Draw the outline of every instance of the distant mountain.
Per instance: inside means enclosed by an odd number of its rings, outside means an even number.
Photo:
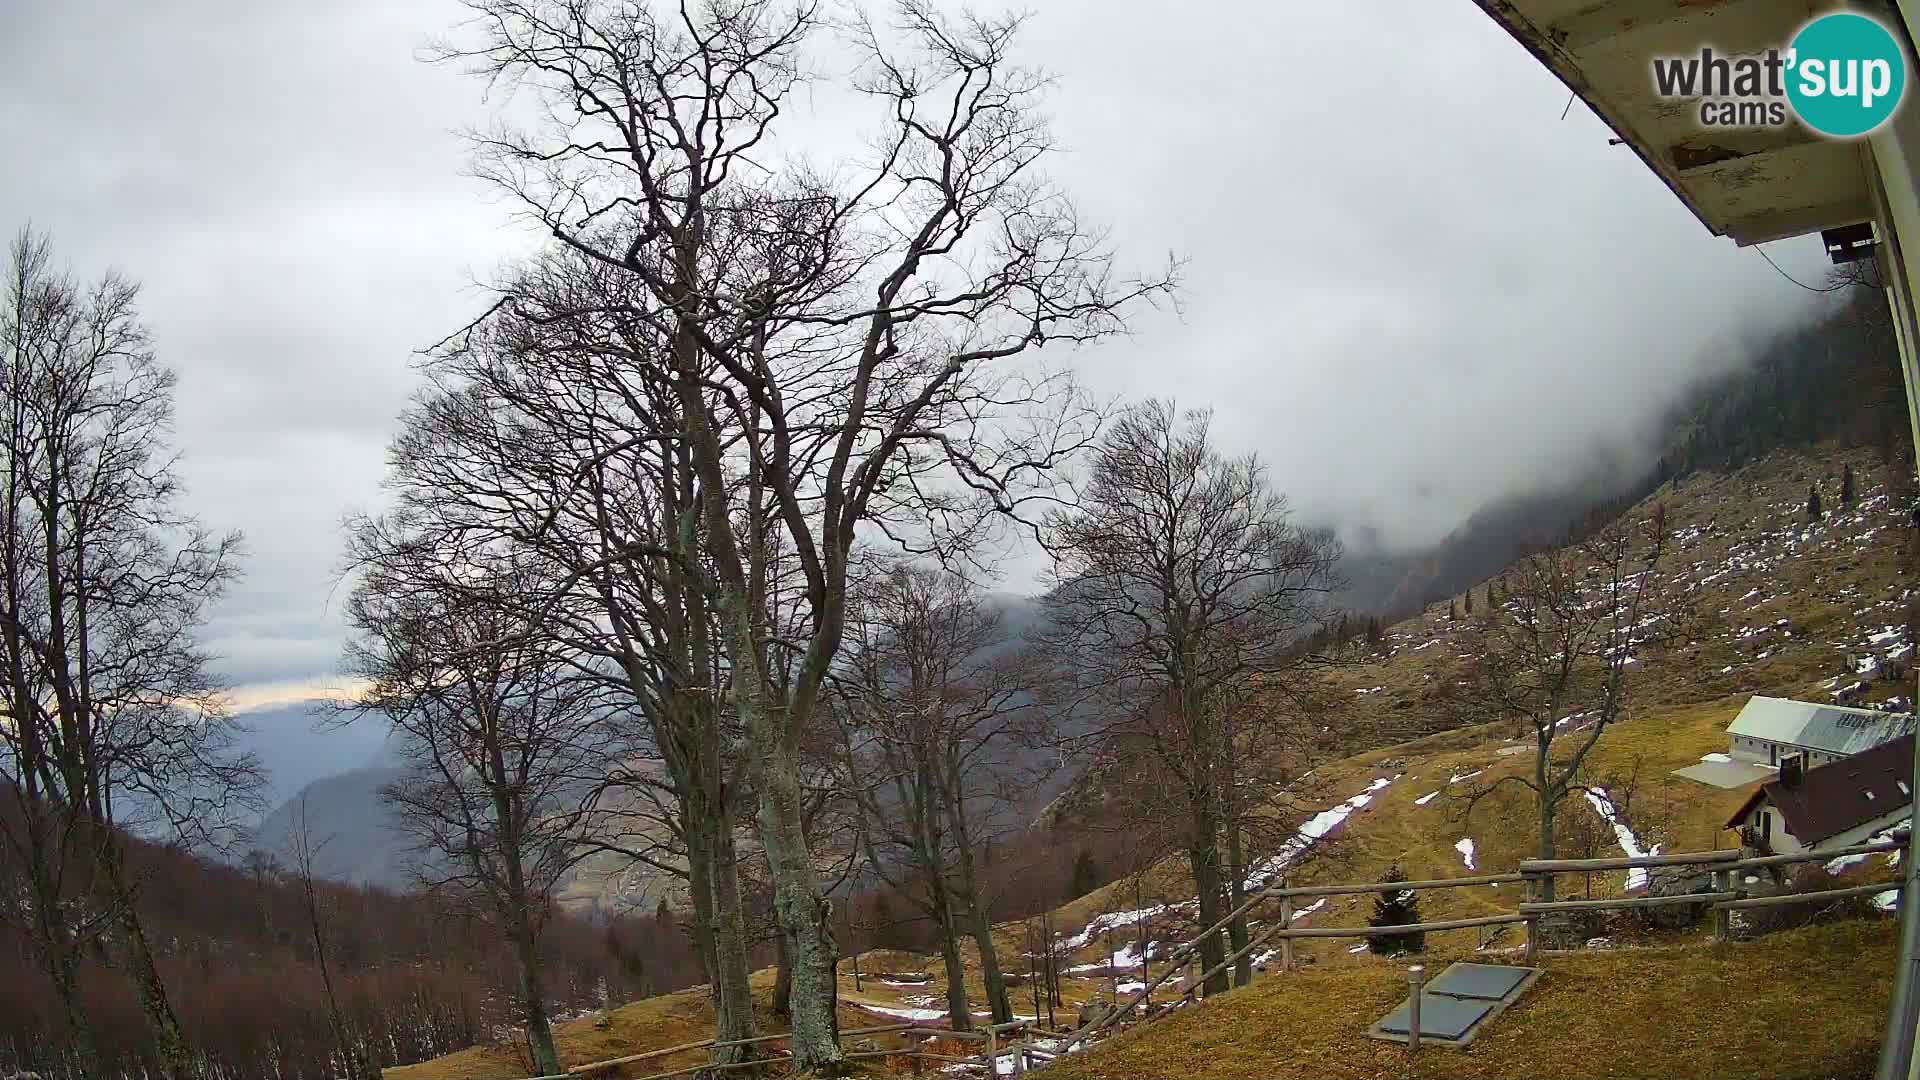
[[[367,721],[344,726],[327,723],[331,716],[324,704],[312,701],[243,712],[237,718],[244,730],[239,740],[240,748],[255,755],[267,772],[267,787],[262,796],[268,807],[277,806],[314,781],[366,766],[381,753],[386,741],[384,725]]]
[[[380,790],[401,776],[400,768],[381,761],[308,783],[264,819],[256,830],[255,845],[285,857],[298,826],[300,809],[304,801],[308,834],[315,845],[325,842],[314,862],[317,874],[336,880],[403,890],[413,884],[407,840],[397,829],[391,812],[380,798]]]

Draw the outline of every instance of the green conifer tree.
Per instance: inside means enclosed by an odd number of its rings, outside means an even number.
[[[1373,915],[1369,920],[1370,927],[1383,927],[1413,925],[1421,922],[1415,891],[1400,889],[1388,889],[1375,894]],[[1368,939],[1370,950],[1376,954],[1389,956],[1424,952],[1424,931],[1415,931],[1402,934],[1378,935]],[[1392,867],[1383,880],[1388,883],[1402,882],[1408,880],[1404,872],[1397,865]]]

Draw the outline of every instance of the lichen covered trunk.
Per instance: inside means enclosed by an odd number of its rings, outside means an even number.
[[[752,631],[750,603],[736,592],[727,605],[734,700],[750,745],[746,756],[758,801],[756,820],[773,887],[775,915],[791,969],[792,1068],[797,1072],[836,1073],[842,1071],[845,1062],[836,1037],[836,947],[831,931],[829,906],[822,895],[803,829],[804,796],[798,750],[790,725],[769,706],[767,689]]]
[[[710,872],[712,899],[712,950],[715,969],[711,974],[716,1012],[716,1037],[722,1041],[751,1039],[756,1033],[750,987],[744,912],[739,881],[731,815],[722,810],[716,825],[713,848],[714,856]],[[753,1053],[751,1046],[716,1047],[715,1062],[729,1063],[747,1060]]]

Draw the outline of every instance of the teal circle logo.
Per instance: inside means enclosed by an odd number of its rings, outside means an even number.
[[[1792,40],[1788,58],[1787,98],[1801,122],[1820,134],[1841,138],[1856,137],[1873,131],[1893,115],[1904,94],[1907,60],[1899,41],[1878,21],[1857,13],[1843,12],[1821,16],[1806,24]]]

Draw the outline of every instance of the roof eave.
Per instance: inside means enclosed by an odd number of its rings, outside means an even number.
[[[1670,190],[1713,236],[1727,236],[1727,231],[1711,219],[1680,182],[1668,163],[1650,149],[1649,141],[1635,130],[1588,84],[1576,62],[1561,50],[1508,0],[1474,0],[1475,4],[1550,70],[1604,122]],[[1765,242],[1761,239],[1738,237],[1735,241],[1742,244]],[[1781,236],[1769,236],[1764,239],[1777,239]]]

